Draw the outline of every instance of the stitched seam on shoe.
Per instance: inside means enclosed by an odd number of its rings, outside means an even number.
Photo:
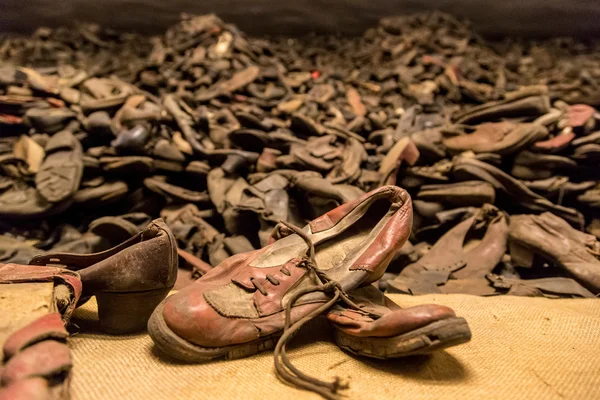
[[[352,267],[352,271],[358,270],[362,270],[368,272],[372,272],[369,264],[360,264],[362,265]]]

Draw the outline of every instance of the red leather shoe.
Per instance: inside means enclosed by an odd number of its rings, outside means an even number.
[[[193,284],[170,297],[157,307],[149,322],[149,332],[156,344],[168,354],[183,360],[197,362],[218,358],[240,358],[271,348],[284,329],[287,309],[291,323],[322,313],[337,301],[339,292],[370,284],[381,277],[391,259],[409,236],[412,222],[412,203],[407,191],[394,186],[385,186],[369,193],[354,201],[344,204],[314,220],[302,229],[259,250],[230,257]]]

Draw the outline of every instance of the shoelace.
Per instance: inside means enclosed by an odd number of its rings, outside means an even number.
[[[348,388],[348,384],[342,382],[340,378],[336,377],[333,382],[323,381],[305,374],[293,366],[286,353],[286,347],[295,333],[299,331],[303,325],[326,311],[340,300],[353,309],[360,310],[358,306],[349,298],[339,283],[329,278],[325,272],[320,270],[316,265],[314,244],[308,235],[299,228],[281,220],[281,223],[299,235],[306,243],[308,247],[307,254],[307,259],[302,262],[304,266],[314,273],[321,284],[317,286],[298,291],[291,298],[287,305],[285,314],[286,318],[284,330],[276,346],[274,353],[274,363],[277,375],[283,382],[320,394],[323,398],[334,400],[338,398],[338,391]],[[296,322],[291,325],[291,312],[293,305],[303,296],[313,292],[333,293],[331,299]],[[260,288],[255,284],[258,290]]]

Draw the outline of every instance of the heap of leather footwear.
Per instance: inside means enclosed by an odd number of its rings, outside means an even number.
[[[468,326],[450,310],[432,304],[402,311],[376,290],[406,294],[441,293],[559,297],[591,297],[597,293],[596,247],[591,237],[600,238],[598,163],[600,159],[600,76],[596,45],[575,41],[510,42],[492,47],[466,25],[443,13],[385,18],[361,37],[252,38],[214,15],[184,16],[180,22],[154,38],[119,33],[80,23],[76,28],[41,29],[28,38],[4,38],[0,47],[0,263],[58,265],[80,274],[84,284],[81,304],[93,295],[98,299],[100,326],[114,334],[143,330],[151,313],[150,330],[158,345],[180,358],[194,360],[243,356],[277,345],[277,371],[286,381],[330,396],[336,385],[306,383],[285,358],[285,344],[300,325],[317,314],[327,314],[341,348],[368,357],[392,357],[424,353],[468,340]],[[174,284],[180,292],[163,302]],[[549,266],[537,269],[540,259]]]

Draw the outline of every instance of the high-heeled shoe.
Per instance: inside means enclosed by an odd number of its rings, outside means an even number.
[[[175,284],[178,266],[177,247],[175,239],[168,227],[160,218],[150,223],[146,229],[117,246],[105,251],[92,254],[50,253],[34,257],[29,264],[36,265],[61,265],[80,274],[83,285],[82,300],[96,295],[101,329],[109,333],[129,333],[143,330],[153,310],[166,296]]]

